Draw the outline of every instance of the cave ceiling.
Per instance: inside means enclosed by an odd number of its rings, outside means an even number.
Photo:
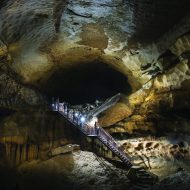
[[[0,0],[0,131],[1,135],[0,142],[0,155],[6,152],[10,158],[18,163],[32,159],[49,159],[50,149],[76,142],[76,137],[70,127],[57,113],[50,112],[52,97],[60,97],[60,101],[68,101],[72,109],[79,108],[83,111],[86,105],[93,107],[96,99],[103,101],[109,97],[121,92],[121,98],[115,105],[98,115],[98,124],[115,137],[134,137],[150,135],[155,136],[180,135],[180,142],[172,142],[167,137],[163,144],[160,140],[158,144],[147,141],[147,144],[132,145],[130,141],[123,144],[126,149],[133,156],[144,153],[140,150],[146,147],[146,151],[155,150],[155,157],[160,164],[160,157],[169,158],[164,155],[170,153],[172,166],[174,159],[189,158],[190,109],[190,0],[83,0]],[[159,147],[165,154],[156,154]],[[182,172],[178,166],[174,168]],[[86,169],[86,164],[82,167]],[[165,170],[169,169],[164,166]]]
[[[159,0],[161,1],[145,0],[140,1],[132,0],[103,0],[105,1],[93,0],[85,1],[79,0],[75,1],[69,0],[62,1],[56,0],[29,1],[25,0],[21,1],[5,0],[0,2],[0,29],[1,49],[0,53],[1,57],[1,70],[14,80],[15,84],[19,83],[20,87],[33,90],[32,101],[37,103],[40,99],[38,93],[42,90],[57,72],[61,70],[70,70],[83,65],[91,65],[91,63],[99,63],[107,65],[123,75],[127,78],[127,84],[131,92],[136,92],[153,77],[157,74],[165,72],[165,69],[172,67],[179,61],[179,55],[176,56],[175,47],[176,40],[187,33],[190,29],[189,4],[188,0],[176,1],[178,0],[169,1]],[[6,91],[2,96],[13,95],[17,90],[13,92]],[[2,89],[8,88],[3,82]],[[37,96],[34,90],[37,89]],[[172,60],[172,61],[168,60],[165,56]],[[67,77],[62,80],[68,80]]]

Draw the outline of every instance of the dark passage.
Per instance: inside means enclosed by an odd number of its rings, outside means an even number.
[[[103,100],[116,94],[119,92],[126,94],[131,93],[131,88],[129,84],[126,76],[112,68],[106,64],[101,62],[95,62],[89,63],[78,64],[65,69],[61,69],[53,73],[53,74],[46,82],[42,87],[44,92],[50,97],[59,97],[62,101],[66,101],[71,104],[75,104],[92,103],[97,99],[99,100]]]

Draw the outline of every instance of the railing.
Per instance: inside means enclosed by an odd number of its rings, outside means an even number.
[[[53,104],[52,103],[52,107],[53,111],[57,111],[63,116],[70,122],[75,126],[87,136],[94,136],[96,137],[105,145],[126,164],[128,168],[131,168],[132,166],[132,162],[131,164],[130,160],[123,151],[117,144],[112,136],[103,129],[104,128],[93,126],[93,127],[84,122],[81,122],[79,117],[75,117],[74,113],[70,113],[69,109],[63,106],[64,105],[58,102],[57,102]]]
[[[126,155],[117,144],[111,135],[104,130],[105,129],[100,128],[100,131],[97,137],[108,147],[110,147],[108,148],[117,155],[129,168],[132,167],[132,163],[130,161],[129,157],[126,156]]]
[[[78,122],[78,119],[76,120],[71,117],[70,117],[65,113],[62,111],[57,111],[62,115],[74,125],[86,135],[89,136],[97,136],[97,131],[93,128],[84,123]]]

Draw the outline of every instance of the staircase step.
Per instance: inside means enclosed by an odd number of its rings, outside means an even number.
[[[111,136],[110,138],[110,135],[105,132],[104,129],[101,128],[100,132],[98,136],[91,132],[88,132],[82,128],[81,127],[80,125],[70,118],[62,111],[57,111],[70,122],[81,131],[86,135],[89,136],[97,136],[107,147],[111,149],[111,151],[117,155],[122,161],[128,165],[132,165],[131,164],[130,162],[122,151],[118,149],[117,144]],[[107,140],[108,138],[109,140],[109,141]]]

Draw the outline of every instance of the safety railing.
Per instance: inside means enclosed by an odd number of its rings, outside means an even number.
[[[72,112],[71,114],[68,108],[63,106],[63,104],[56,102],[57,103],[53,103],[52,106],[53,111],[57,111],[63,116],[70,122],[87,136],[95,136],[105,145],[116,155],[130,168],[132,165],[129,158],[126,155],[123,151],[117,144],[112,136],[103,129],[104,128],[94,126],[94,127],[89,126],[87,123],[83,122],[81,122],[79,117],[75,117],[75,116]]]

